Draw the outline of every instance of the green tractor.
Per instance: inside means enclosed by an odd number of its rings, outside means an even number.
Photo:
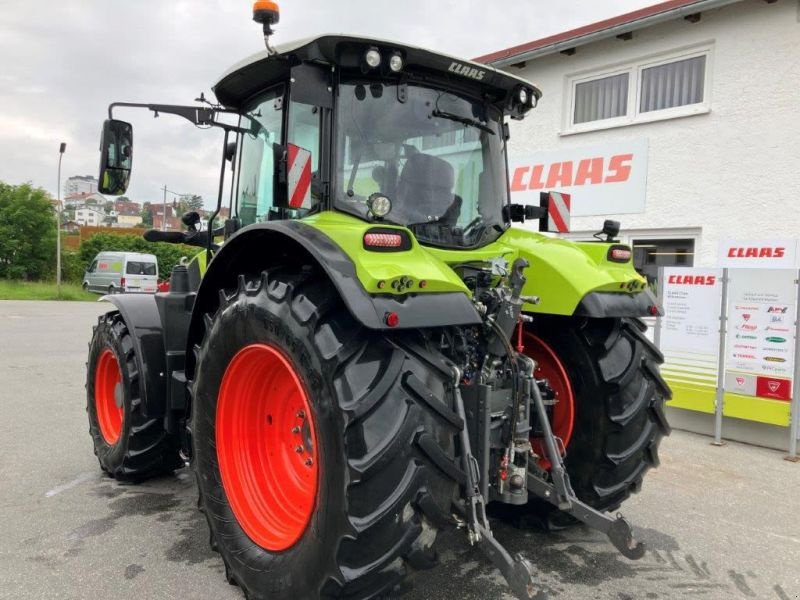
[[[580,521],[605,533],[622,554],[635,560],[645,551],[622,516],[610,516],[640,485],[669,429],[662,407],[671,393],[659,374],[660,352],[646,339],[641,318],[659,313],[656,301],[632,266],[630,248],[615,242],[612,227],[605,241],[572,243],[511,225],[543,216],[541,207],[511,204],[507,176],[508,119],[522,119],[542,94],[529,82],[480,64],[397,43],[336,34],[272,48],[268,39],[278,11],[272,2],[257,2],[255,16],[264,26],[268,49],[234,66],[214,87],[218,105],[201,98],[197,106],[112,103],[101,143],[101,193],[122,194],[129,183],[132,155],[132,126],[112,117],[122,107],[143,107],[224,131],[217,210],[202,231],[196,214],[185,215],[188,232],[147,232],[146,239],[195,244],[203,250],[173,270],[169,292],[107,296],[114,309],[100,318],[89,347],[87,407],[95,451],[103,471],[120,480],[137,481],[191,464],[214,550],[221,554],[229,581],[239,585],[248,599],[378,598],[390,592],[411,568],[430,566],[435,560],[434,540],[438,529],[457,527],[498,567],[519,599],[544,598],[529,561],[506,550],[492,533],[486,507],[554,526]],[[225,201],[229,181],[229,217],[216,220]]]

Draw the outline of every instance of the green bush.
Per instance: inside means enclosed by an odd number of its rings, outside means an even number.
[[[27,184],[14,186],[0,182],[0,278],[34,280],[49,278],[55,273],[56,253],[56,229],[55,212],[45,191]]]
[[[82,260],[79,252],[67,251],[62,251],[61,263],[62,271],[62,281],[69,283],[74,283],[78,284],[82,283],[84,273],[89,264]]]
[[[201,248],[179,244],[171,244],[160,242],[148,242],[141,237],[133,235],[118,235],[107,233],[98,233],[82,242],[79,254],[81,263],[84,269],[88,266],[99,252],[106,251],[118,251],[148,253],[155,255],[158,262],[159,280],[163,281],[169,278],[172,268],[179,262],[182,257],[191,257],[200,252]]]

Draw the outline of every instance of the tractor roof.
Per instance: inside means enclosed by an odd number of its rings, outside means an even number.
[[[224,73],[213,89],[219,101],[228,108],[237,108],[252,96],[275,82],[288,78],[291,67],[303,62],[334,65],[344,69],[354,66],[352,56],[362,56],[366,49],[373,46],[384,52],[399,51],[404,57],[404,72],[437,74],[459,84],[460,87],[471,87],[480,92],[491,92],[500,99],[523,84],[538,100],[542,93],[528,81],[483,64],[391,41],[338,34],[327,34],[317,37],[300,40],[277,46],[275,55],[270,55],[265,49],[238,63]]]

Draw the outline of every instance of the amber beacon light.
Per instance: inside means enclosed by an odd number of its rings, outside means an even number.
[[[274,54],[275,52],[269,41],[269,37],[274,33],[272,26],[279,22],[280,14],[278,3],[268,0],[257,0],[253,5],[253,20],[263,25],[263,29],[265,44],[270,54]]]

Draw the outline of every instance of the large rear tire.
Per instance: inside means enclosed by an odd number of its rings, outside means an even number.
[[[142,371],[128,327],[119,312],[113,311],[99,317],[89,348],[87,367],[87,410],[89,421],[89,430],[93,440],[95,453],[102,469],[111,476],[121,481],[140,481],[149,477],[171,472],[185,464],[179,455],[180,445],[178,437],[167,434],[163,427],[163,419],[145,416],[141,398],[140,375]]]
[[[589,505],[602,511],[614,511],[632,494],[640,491],[645,473],[659,464],[658,448],[662,438],[671,431],[664,414],[664,403],[672,394],[658,371],[664,357],[645,336],[646,326],[638,319],[582,319],[538,316],[529,332],[542,343],[529,343],[525,350],[556,379],[551,387],[571,392],[572,398],[560,397],[559,402],[574,401],[572,409],[561,406],[562,423],[567,413],[573,422],[571,427],[554,426],[554,430],[569,431],[564,462],[576,495]],[[574,523],[572,518],[539,499],[533,499],[520,511],[509,511],[516,517],[532,517],[547,527],[554,528]],[[564,374],[566,381],[560,381],[559,371]],[[529,336],[526,343],[535,341]]]
[[[266,272],[259,278],[240,277],[238,290],[221,295],[221,305],[214,316],[207,316],[205,336],[197,352],[190,426],[200,505],[209,523],[212,547],[221,553],[229,582],[240,585],[248,599],[375,598],[394,587],[405,574],[407,565],[420,566],[429,558],[437,524],[448,520],[460,472],[453,461],[458,418],[452,409],[452,390],[445,368],[438,368],[417,336],[391,335],[364,329],[354,320],[325,276],[310,268]]]

